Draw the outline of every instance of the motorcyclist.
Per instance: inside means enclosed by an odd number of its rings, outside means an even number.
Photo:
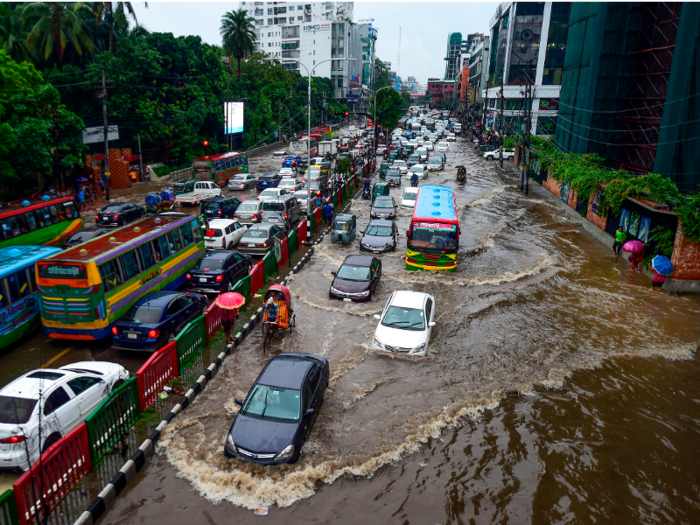
[[[416,172],[413,172],[413,173],[410,179],[411,185],[411,186],[415,187],[418,186],[418,176]]]

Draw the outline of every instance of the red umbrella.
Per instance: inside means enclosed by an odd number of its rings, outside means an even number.
[[[228,292],[219,295],[216,300],[216,303],[219,307],[230,310],[237,309],[245,304],[245,298],[241,294],[233,292]]]
[[[631,253],[637,253],[642,251],[645,245],[641,241],[637,240],[632,240],[625,243],[622,247],[624,251]]]

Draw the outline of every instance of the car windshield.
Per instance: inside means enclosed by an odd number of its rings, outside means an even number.
[[[405,167],[405,162],[403,161],[395,161],[395,165],[401,167]]]
[[[423,311],[419,309],[407,308],[395,306],[390,306],[381,322],[382,325],[393,328],[416,331],[425,330],[425,325]]]
[[[335,230],[350,230],[350,226],[348,222],[342,221],[336,221],[334,227]]]
[[[27,423],[37,403],[37,400],[31,399],[13,397],[0,395],[0,424],[23,424]]]
[[[123,320],[141,324],[149,324],[156,323],[161,319],[162,308],[153,306],[143,305],[134,305],[123,318]]]
[[[197,262],[193,269],[195,271],[217,271],[223,269],[224,261],[223,259],[213,258],[204,257]]]
[[[123,205],[119,204],[112,204],[114,205],[109,205],[105,207],[101,210],[102,212],[111,213],[117,212],[121,211]]]
[[[284,203],[278,202],[273,202],[268,201],[264,202],[262,207],[263,211],[270,211],[283,212],[284,210]]]
[[[387,171],[387,176],[395,176],[400,177],[400,171],[397,169],[391,169]]]
[[[253,212],[257,211],[258,207],[259,206],[255,203],[243,203],[238,207],[237,212],[237,213],[244,212]]]
[[[277,196],[279,193],[274,189],[270,189],[272,190],[264,190],[260,195],[260,197],[270,197]]]
[[[248,238],[261,239],[266,239],[268,236],[268,230],[258,229],[248,229],[244,236],[244,237]]]
[[[203,203],[202,208],[205,210],[217,210],[221,207],[219,202],[207,202]]]
[[[440,164],[442,163],[441,159],[437,158],[438,157],[434,157],[429,160],[429,164]]]
[[[422,166],[414,166],[416,167],[412,167],[410,171],[411,173],[422,174],[424,170]]]
[[[296,183],[296,181],[292,180],[283,180],[279,182],[279,187],[288,186],[294,186]]]
[[[249,416],[261,419],[267,419],[289,421],[298,421],[300,416],[300,390],[288,389],[257,384],[249,395],[247,401],[241,411],[243,415]]]
[[[374,203],[374,207],[379,208],[391,208],[393,207],[393,203],[391,199],[389,198],[377,198]]]
[[[412,192],[408,192],[403,195],[403,200],[406,200],[415,201],[417,197],[417,193]]]
[[[237,182],[241,182],[245,181],[246,177],[244,176],[235,176],[230,180]]]
[[[453,225],[432,223],[424,224],[418,223],[411,231],[408,241],[409,246],[415,248],[430,248],[443,250],[446,249],[455,249],[457,240],[456,233],[456,227]]]
[[[365,233],[370,236],[388,237],[392,235],[391,227],[387,226],[378,226],[369,226]]]
[[[357,266],[346,264],[342,265],[337,274],[337,277],[342,279],[354,281],[360,281],[362,282],[370,280],[370,271],[369,267],[363,266]]]

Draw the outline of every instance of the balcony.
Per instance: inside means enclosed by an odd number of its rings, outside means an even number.
[[[282,58],[288,58],[299,59],[300,57],[300,51],[298,50],[283,50],[282,53]]]
[[[281,33],[281,39],[296,39],[300,38],[300,26],[292,26],[288,27],[283,27]]]

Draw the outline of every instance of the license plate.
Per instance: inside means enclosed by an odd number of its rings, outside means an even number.
[[[108,219],[108,217],[104,216],[106,217],[102,217],[103,222],[104,221],[107,221]]]
[[[136,333],[127,333],[127,338],[130,339],[136,339],[138,338],[138,334]]]
[[[344,298],[343,301],[346,302],[352,302],[350,298]]]
[[[371,251],[374,253],[379,253],[382,251],[378,249],[376,249]]]
[[[199,278],[199,282],[205,282],[203,283],[207,282],[207,279],[206,278]]]

